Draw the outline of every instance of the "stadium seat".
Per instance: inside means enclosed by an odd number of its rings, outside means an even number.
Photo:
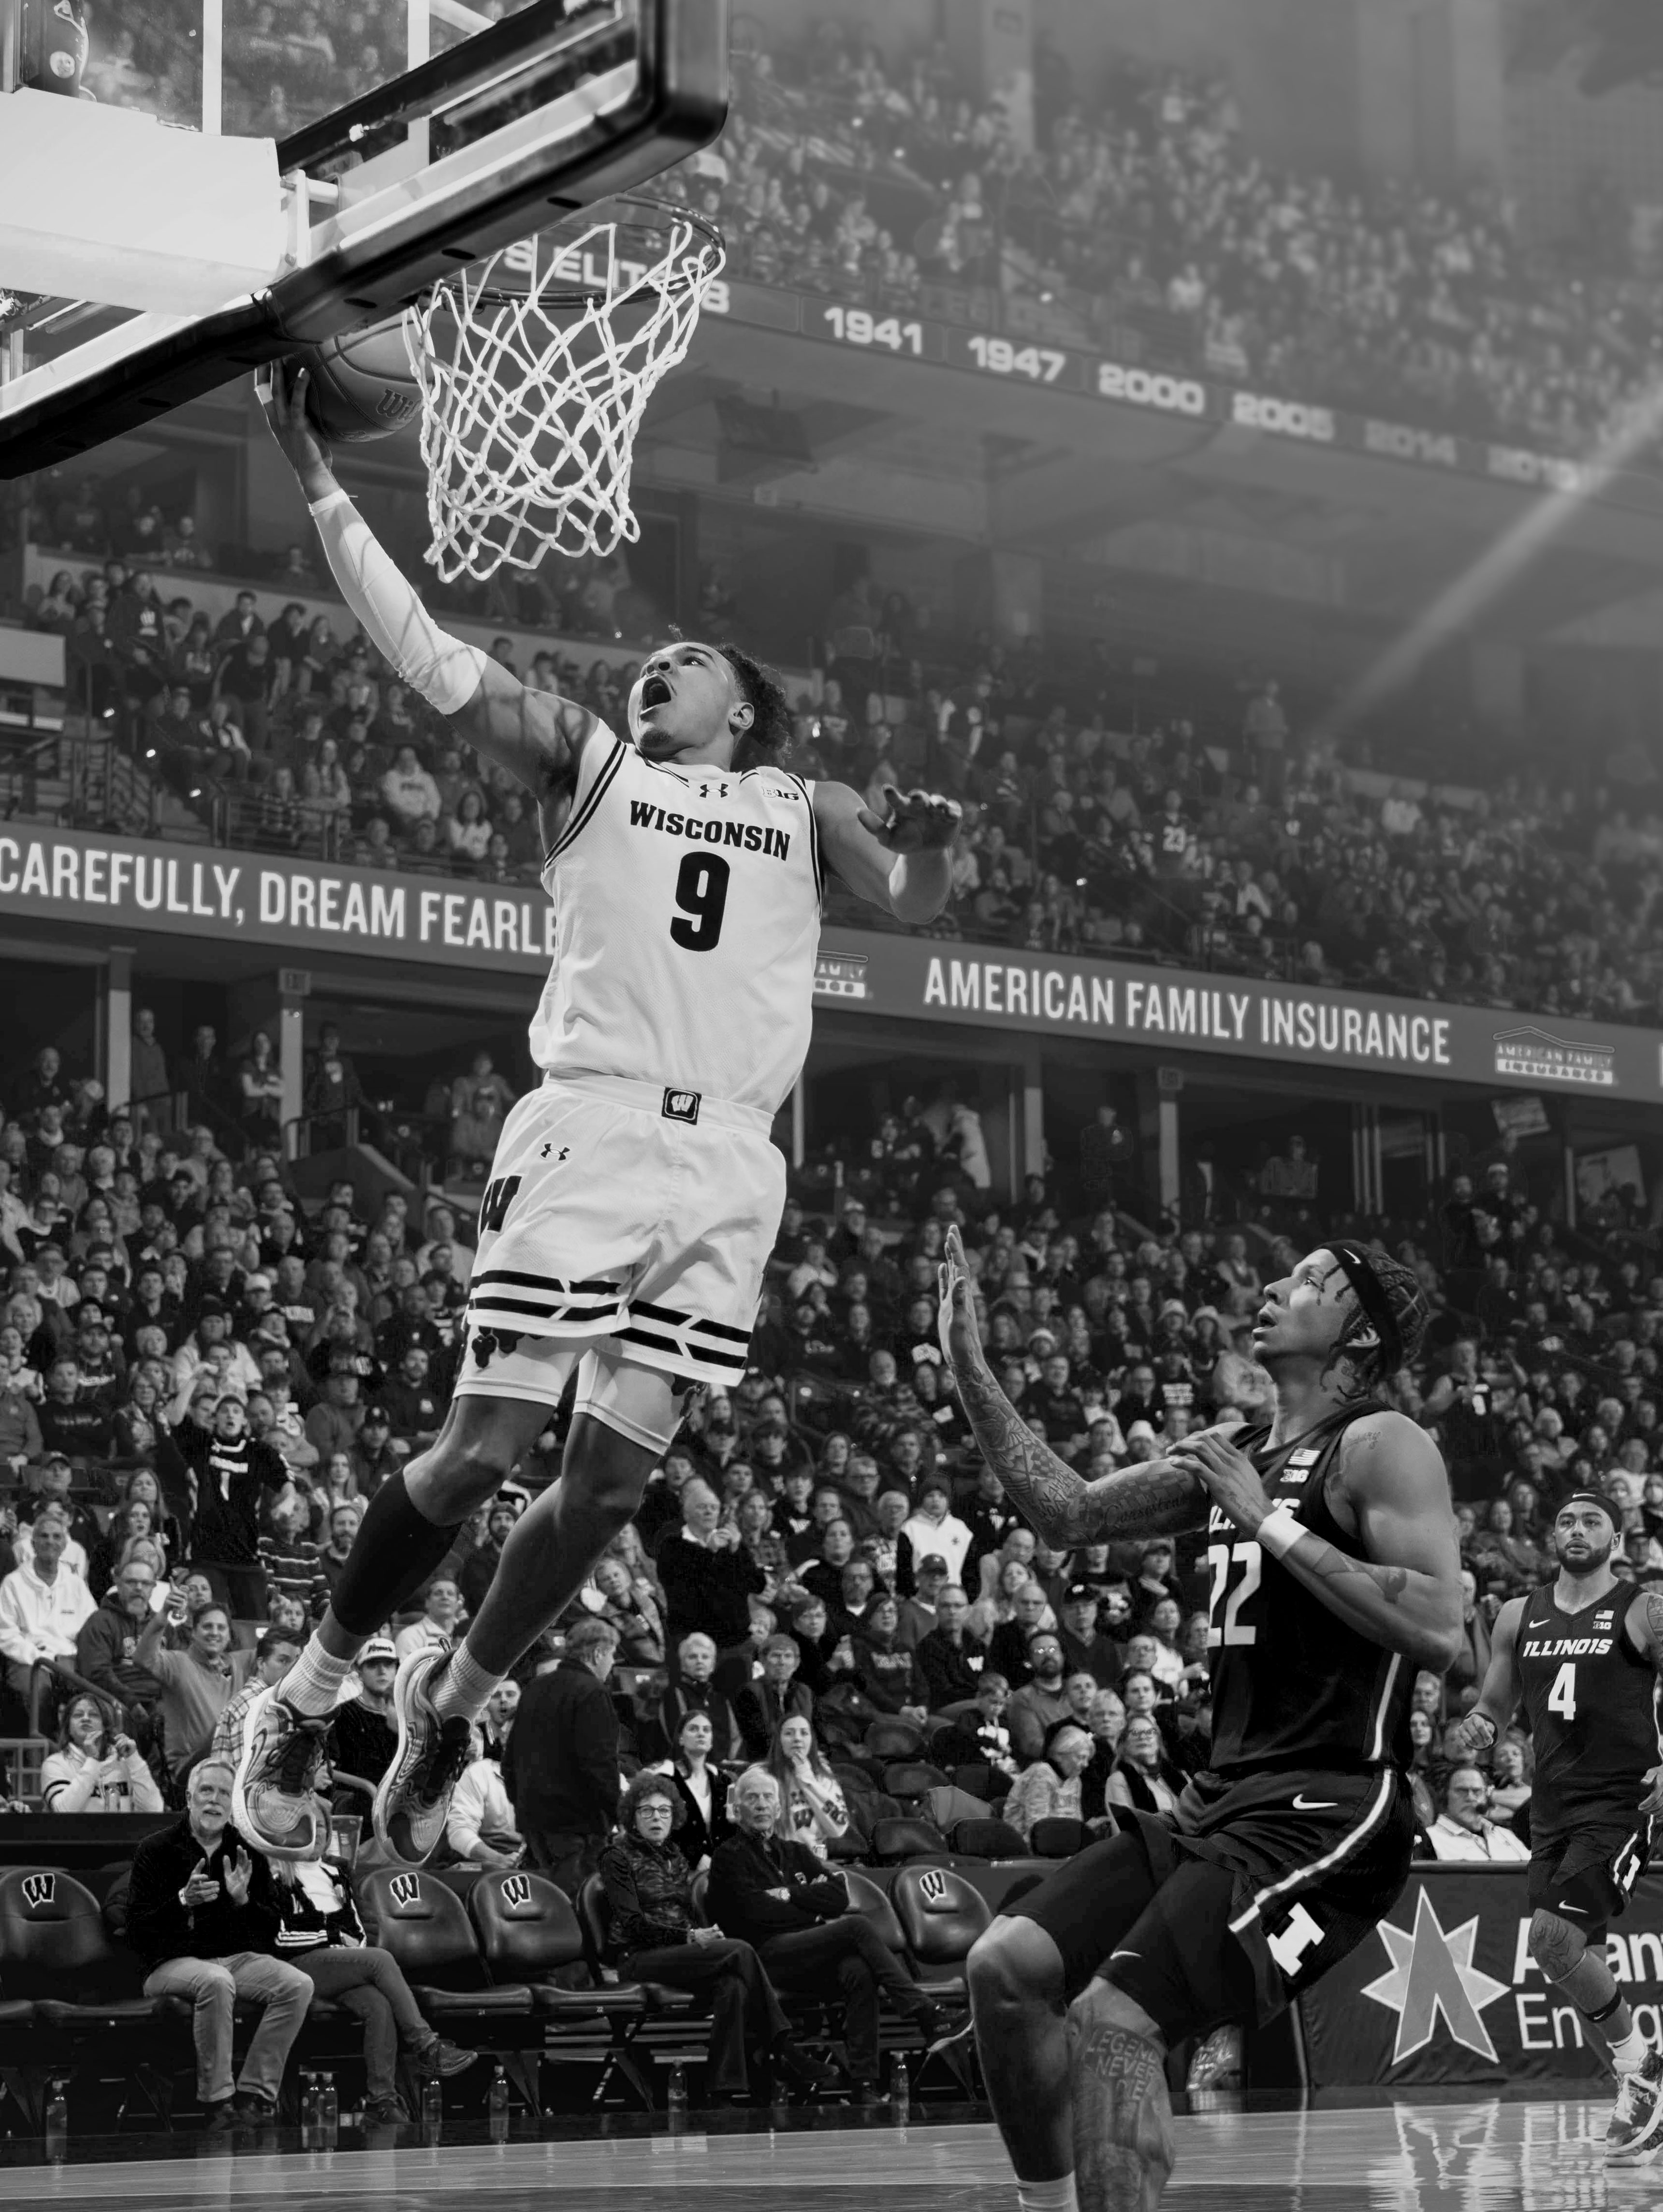
[[[388,1949],[397,1960],[426,2014],[446,2026],[483,2025],[529,2015],[534,2008],[531,1990],[524,1981],[494,1986],[466,1909],[454,1891],[425,1869],[413,1870],[378,1868],[365,1875],[358,1888],[359,1908],[368,1940]]]
[[[884,1792],[901,1801],[905,1807],[910,1800],[914,1806],[928,1790],[949,1785],[949,1778],[944,1771],[924,1759],[907,1759],[885,1765],[882,1778]]]
[[[932,1995],[963,1996],[962,1977],[940,1972],[961,1966],[976,1940],[990,1924],[992,1916],[986,1899],[966,1876],[951,1868],[906,1866],[895,1876],[890,1899],[911,1954],[922,1971]]]
[[[895,1864],[927,1856],[945,1856],[948,1850],[946,1841],[934,1825],[920,1818],[903,1817],[882,1819],[875,1824],[873,1834],[873,1855],[879,1864]]]
[[[845,1876],[853,1907],[873,1923],[886,1947],[898,1956],[906,1954],[907,1939],[887,1891],[870,1876],[852,1871]]]
[[[879,1761],[903,1760],[916,1758],[923,1749],[924,1732],[913,1723],[893,1717],[885,1717],[871,1723],[865,1733],[862,1747],[870,1757]]]
[[[1029,1848],[1035,1856],[1055,1859],[1070,1857],[1083,1847],[1089,1838],[1083,1822],[1075,1819],[1052,1817],[1035,1821],[1029,1839]]]
[[[955,1854],[991,1859],[1022,1858],[1028,1856],[1028,1847],[1019,1832],[1005,1821],[994,1818],[974,1818],[958,1821],[950,1831],[951,1847]]]

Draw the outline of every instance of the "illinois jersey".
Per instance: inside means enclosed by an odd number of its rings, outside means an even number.
[[[634,744],[601,729],[587,745],[568,823],[545,863],[542,879],[556,910],[554,963],[529,1033],[533,1059],[554,1079],[585,1073],[639,1080],[774,1115],[792,1091],[810,1045],[822,881],[810,786],[787,770],[768,765],[737,773],[711,769],[682,769],[646,761]]]
[[[1535,1762],[1531,1804],[1532,1844],[1570,1835],[1581,1826],[1633,1824],[1647,1773],[1663,1756],[1660,1745],[1656,1671],[1630,1632],[1626,1615],[1634,1596],[1632,1587],[1621,1583],[1575,1613],[1563,1612],[1556,1601],[1556,1583],[1540,1585],[1526,1600],[1517,1632],[1516,1661],[1521,1699],[1531,1729]]]

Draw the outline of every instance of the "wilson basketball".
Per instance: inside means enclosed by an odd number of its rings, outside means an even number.
[[[410,363],[400,317],[331,337],[318,346],[304,349],[300,356],[310,371],[307,404],[308,416],[325,438],[335,443],[364,442],[392,434],[413,422],[420,408],[420,391]]]

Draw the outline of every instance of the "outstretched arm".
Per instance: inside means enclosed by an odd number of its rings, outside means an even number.
[[[599,725],[589,710],[555,695],[531,690],[482,650],[446,633],[430,618],[418,594],[374,537],[333,476],[328,449],[305,413],[308,370],[279,363],[261,393],[270,428],[305,491],[331,571],[358,623],[399,678],[457,726],[477,750],[515,776],[543,803],[572,776],[583,747]]]
[[[1129,1536],[1172,1534],[1201,1526],[1206,1516],[1206,1493],[1195,1472],[1161,1460],[1131,1467],[1088,1483],[1035,1436],[995,1380],[982,1352],[974,1313],[974,1295],[957,1227],[949,1230],[940,1277],[940,1336],[966,1414],[982,1455],[1043,1541],[1058,1549]]]
[[[1356,1508],[1363,1557],[1356,1558],[1295,1522],[1285,1504],[1273,1510],[1254,1463],[1219,1431],[1205,1431],[1173,1447],[1174,1457],[1200,1477],[1211,1498],[1249,1538],[1256,1538],[1336,1616],[1378,1644],[1441,1675],[1460,1649],[1462,1625],[1459,1547],[1442,1460],[1428,1437],[1404,1416],[1383,1410],[1356,1423],[1344,1438],[1341,1464],[1343,1489]]]
[[[907,793],[886,787],[887,819],[876,816],[848,786],[821,781],[813,787],[816,822],[828,863],[857,896],[914,927],[932,921],[945,907],[951,888],[951,848],[962,812],[956,803],[922,791]]]
[[[1628,1622],[1642,1649],[1647,1650],[1663,1686],[1663,1596],[1648,1590],[1636,1600]],[[1654,1816],[1663,1813],[1663,1761],[1648,1770],[1643,1778],[1648,1789],[1638,1809],[1642,1815]],[[1643,1617],[1643,1628],[1637,1629],[1634,1616],[1637,1610]]]
[[[1516,1638],[1524,1608],[1522,1599],[1513,1599],[1503,1606],[1491,1631],[1490,1662],[1479,1698],[1459,1724],[1455,1741],[1463,1754],[1474,1754],[1492,1747],[1517,1708],[1520,1692],[1516,1658]]]

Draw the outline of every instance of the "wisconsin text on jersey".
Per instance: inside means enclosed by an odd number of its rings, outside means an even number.
[[[630,801],[629,823],[632,828],[648,828],[674,836],[757,852],[785,860],[790,857],[791,835],[774,827],[719,819],[705,819],[673,811],[638,799]],[[775,796],[792,796],[785,793],[776,793]]]

